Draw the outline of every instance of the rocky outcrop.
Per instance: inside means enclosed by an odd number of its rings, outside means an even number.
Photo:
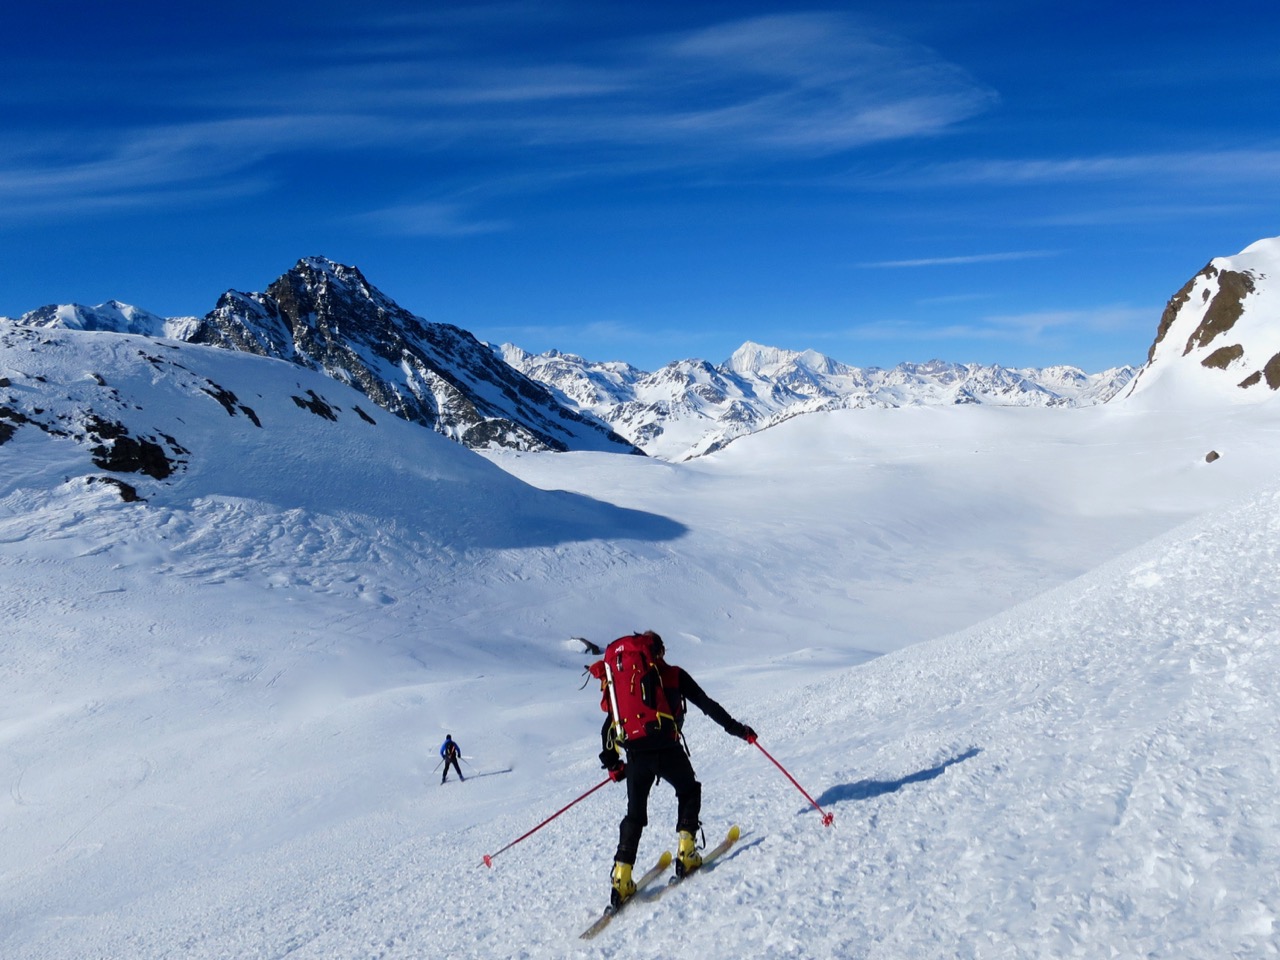
[[[1169,301],[1161,317],[1145,365],[1123,396],[1152,396],[1168,402],[1201,402],[1208,393],[1264,400],[1280,387],[1280,286],[1274,278],[1280,277],[1280,237],[1256,242],[1235,256],[1216,258],[1192,277]]]

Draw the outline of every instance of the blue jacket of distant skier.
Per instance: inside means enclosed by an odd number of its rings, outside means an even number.
[[[440,754],[442,758],[451,759],[455,756],[460,756],[461,751],[456,741],[452,741],[451,737],[447,737],[440,747]]]

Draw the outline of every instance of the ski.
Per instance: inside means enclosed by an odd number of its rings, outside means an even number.
[[[592,939],[605,928],[620,911],[637,898],[641,890],[658,878],[670,865],[672,861],[672,854],[668,851],[664,851],[655,865],[642,875],[637,881],[636,893],[615,908],[611,903],[597,920],[580,935],[580,939]]]
[[[736,825],[732,825],[728,831],[724,840],[716,846],[704,854],[702,864],[689,874],[683,877],[674,876],[665,884],[648,893],[645,898],[647,902],[652,902],[657,900],[672,888],[678,885],[690,876],[709,868],[713,862],[724,854],[736,843],[740,836],[740,828]]]

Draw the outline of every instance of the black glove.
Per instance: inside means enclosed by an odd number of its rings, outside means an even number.
[[[625,779],[626,771],[625,763],[619,760],[614,767],[609,768],[609,777],[611,781],[618,782]]]
[[[737,723],[736,727],[729,731],[732,735],[742,739],[749,743],[754,744],[757,738],[755,731],[748,725]]]

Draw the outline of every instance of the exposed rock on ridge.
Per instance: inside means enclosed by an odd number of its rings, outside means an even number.
[[[205,344],[278,359],[320,371],[365,393],[373,403],[404,419],[421,423],[472,448],[506,447],[522,450],[598,450],[627,453],[641,452],[592,415],[558,401],[546,387],[511,368],[468,332],[447,324],[428,322],[399,306],[367,281],[358,269],[317,257],[303,259],[261,293],[225,292],[214,309],[202,318],[163,318],[113,300],[95,307],[55,304],[27,313],[17,322],[29,326],[139,334]]]
[[[1280,237],[1258,241],[1234,256],[1215,258],[1183,286],[1167,303],[1148,355],[1148,361],[1123,396],[1151,395],[1170,400],[1199,397],[1205,391],[1243,399],[1263,399],[1280,388],[1280,285]]]
[[[186,339],[282,359],[319,370],[364,392],[378,405],[404,419],[422,423],[473,448],[504,447],[528,450],[590,449],[635,452],[632,446],[593,418],[559,404],[546,388],[510,368],[467,331],[448,324],[430,323],[408,312],[370,284],[357,268],[318,258],[305,258],[261,293],[226,292],[215,309],[195,324]]]

